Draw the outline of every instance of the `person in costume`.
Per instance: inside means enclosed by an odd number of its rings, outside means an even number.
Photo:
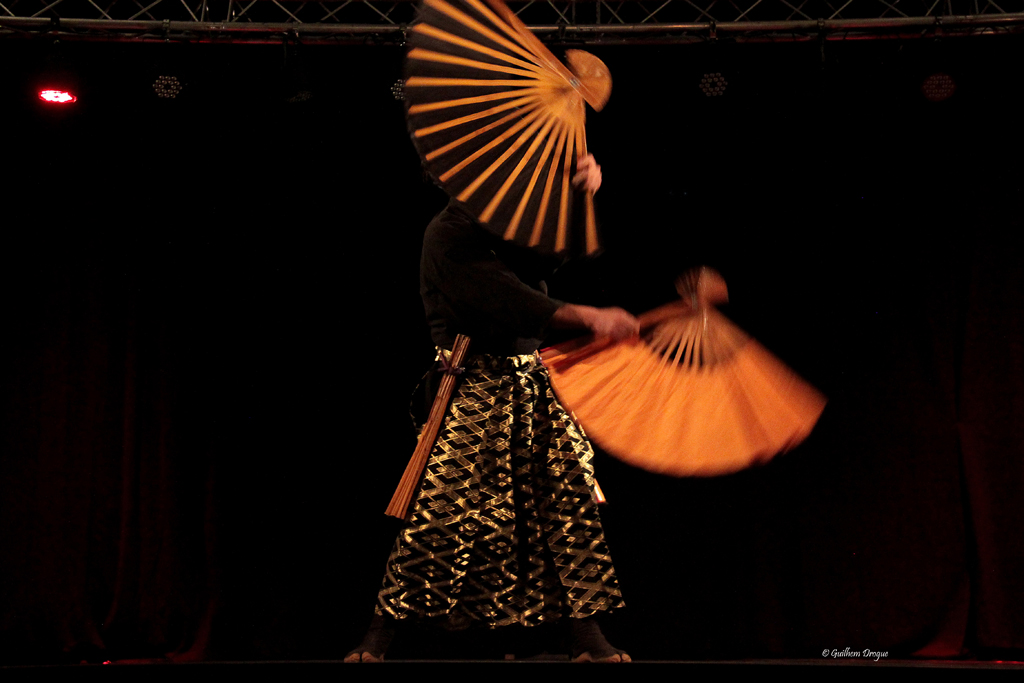
[[[546,296],[544,257],[490,234],[453,200],[426,228],[421,264],[421,293],[441,365],[445,366],[457,334],[468,335],[472,341],[445,421],[430,456],[406,527],[400,532],[388,561],[371,628],[361,644],[344,659],[347,663],[381,661],[398,624],[408,619],[432,620],[454,629],[476,624],[493,627],[517,624],[531,626],[568,618],[573,628],[572,658],[578,661],[630,661],[627,654],[609,645],[594,617],[624,606],[595,502],[591,444],[554,395],[547,373],[536,352],[549,328],[582,329],[617,341],[638,336],[639,324],[631,314],[619,308],[597,308],[561,302]],[[575,185],[596,191],[601,183],[600,168],[590,155],[579,160]]]

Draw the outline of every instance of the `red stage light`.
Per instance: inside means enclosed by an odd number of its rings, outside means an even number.
[[[45,89],[39,91],[39,98],[49,103],[62,104],[74,103],[78,98],[73,94],[65,90]]]

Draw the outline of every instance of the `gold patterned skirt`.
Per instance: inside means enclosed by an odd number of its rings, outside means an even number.
[[[377,609],[396,618],[438,619],[455,629],[475,623],[487,626],[534,625],[565,617],[583,618],[624,605],[602,529],[593,492],[592,447],[555,397],[545,368],[534,355],[506,357],[478,355],[468,358],[412,507],[410,522],[400,533],[389,558]]]

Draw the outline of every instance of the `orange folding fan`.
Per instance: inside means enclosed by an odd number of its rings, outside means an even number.
[[[481,224],[505,239],[546,251],[562,252],[581,238],[588,253],[598,248],[591,193],[585,194],[582,236],[574,236],[572,179],[577,157],[586,155],[584,100],[596,110],[602,109],[610,94],[611,80],[606,66],[590,53],[574,50],[567,51],[567,69],[500,0],[426,0],[420,7],[420,21],[411,29],[405,88],[408,121],[412,139],[428,170],[449,194],[467,206]]]
[[[767,460],[794,447],[807,437],[825,406],[825,398],[780,361],[716,310],[714,304],[727,300],[725,281],[714,271],[704,267],[681,278],[678,287],[683,299],[640,316],[643,337],[637,342],[575,341],[545,349],[541,354],[559,398],[572,411],[590,437],[612,455],[645,470],[676,476],[710,476],[730,473]]]

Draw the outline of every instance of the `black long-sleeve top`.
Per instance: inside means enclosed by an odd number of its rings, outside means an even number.
[[[505,242],[478,225],[473,218],[453,201],[432,220],[425,233],[421,262],[421,293],[434,344],[450,350],[458,333],[471,337],[471,353],[510,355],[531,353],[539,347],[552,317],[562,303],[547,296],[544,280],[552,271],[556,263],[529,250]]]

